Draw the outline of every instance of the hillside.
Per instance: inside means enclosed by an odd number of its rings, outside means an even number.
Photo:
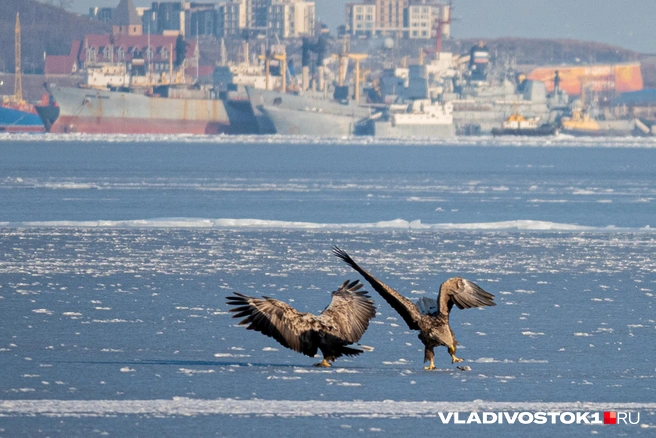
[[[111,30],[110,26],[88,17],[70,13],[60,8],[38,2],[34,0],[0,0],[0,71],[13,72],[15,68],[14,60],[15,58],[14,41],[16,13],[20,13],[22,49],[22,65],[24,73],[39,73],[43,72],[44,53],[59,55],[69,53],[71,43],[74,39],[81,40],[85,34],[100,33],[106,33]]]

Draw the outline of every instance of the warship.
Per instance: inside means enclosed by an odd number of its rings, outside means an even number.
[[[253,112],[261,112],[273,126],[277,134],[339,137],[357,135],[370,135],[370,126],[369,122],[372,112],[370,108],[358,105],[355,101],[348,99],[348,87],[336,87],[333,98],[328,98],[323,92],[307,90],[301,94],[285,93],[281,91],[257,89],[250,87],[246,88]]]

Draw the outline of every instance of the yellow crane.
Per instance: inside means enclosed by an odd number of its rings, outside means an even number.
[[[360,94],[360,62],[369,56],[366,54],[356,54],[352,53],[347,55],[351,59],[355,59],[355,99],[356,103],[359,102]]]

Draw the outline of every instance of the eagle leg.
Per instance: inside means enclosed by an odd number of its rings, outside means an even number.
[[[456,350],[456,346],[454,345],[448,348],[449,355],[450,354],[452,359],[452,363],[460,362],[464,362],[462,358],[458,358],[455,356]]]
[[[325,357],[322,361],[322,362],[317,363],[312,366],[316,367],[331,367],[331,365]]]
[[[424,362],[428,361],[430,362],[429,366],[424,367],[425,370],[435,370],[436,368],[434,364],[434,353],[433,348],[425,347],[425,355]]]

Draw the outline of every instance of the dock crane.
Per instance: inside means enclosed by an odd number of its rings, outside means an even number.
[[[360,61],[365,59],[369,56],[366,54],[356,54],[352,53],[347,55],[350,59],[355,59],[355,95],[354,97],[356,102],[359,102],[360,94]]]

